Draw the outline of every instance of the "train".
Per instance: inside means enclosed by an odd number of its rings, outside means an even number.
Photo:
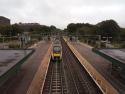
[[[52,44],[52,60],[55,61],[61,61],[62,59],[62,49],[61,42],[59,38],[55,38]]]

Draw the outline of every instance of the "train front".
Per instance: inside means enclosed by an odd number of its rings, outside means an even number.
[[[62,53],[61,46],[57,45],[55,46],[53,46],[53,48],[52,59],[55,61],[60,61],[62,57]]]

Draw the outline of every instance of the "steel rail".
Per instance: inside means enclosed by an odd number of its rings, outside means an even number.
[[[67,68],[71,75],[70,80],[72,77],[72,80],[74,84],[75,85],[71,87],[75,87],[77,92],[77,94],[84,94],[82,93],[87,94],[102,94],[102,93],[98,88],[98,86],[96,89],[95,85],[96,86],[94,82],[91,78],[87,73],[86,71],[81,65],[77,59],[71,51],[68,46],[64,41],[62,41],[63,51],[64,49],[63,54],[63,58],[67,59],[65,61]]]

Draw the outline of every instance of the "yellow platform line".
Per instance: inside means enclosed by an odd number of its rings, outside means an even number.
[[[77,58],[79,61],[83,66],[92,78],[101,90],[103,93],[104,94],[119,94],[117,90],[102,76],[88,61],[83,57],[82,56],[73,46],[74,45],[70,45],[72,44],[66,40],[68,39],[64,38],[65,41],[71,50]]]
[[[45,82],[46,74],[48,70],[49,62],[50,62],[51,54],[52,45],[51,45],[48,50],[43,59],[40,66],[39,67],[31,83],[28,89],[26,94],[40,94],[43,88],[44,82]]]

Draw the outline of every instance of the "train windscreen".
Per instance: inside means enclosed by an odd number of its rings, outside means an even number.
[[[53,49],[54,52],[60,52],[61,48],[58,46],[54,46]]]

